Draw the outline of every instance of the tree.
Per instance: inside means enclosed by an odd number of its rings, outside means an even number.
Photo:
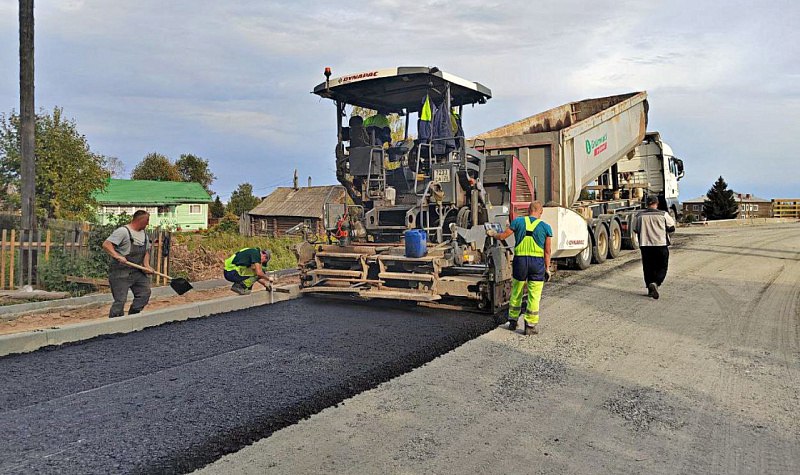
[[[134,168],[130,178],[137,180],[170,181],[183,181],[176,165],[170,161],[168,157],[157,153],[150,153]]]
[[[212,218],[220,219],[224,217],[226,212],[225,205],[221,201],[219,196],[216,196],[215,200],[209,205],[209,212]]]
[[[721,175],[708,192],[704,205],[704,214],[708,220],[733,219],[739,214],[738,206],[733,191],[728,189],[728,185]]]
[[[182,181],[200,183],[207,192],[211,193],[210,186],[216,177],[210,170],[208,161],[191,154],[182,154],[175,164],[181,177]]]
[[[256,207],[260,202],[259,198],[253,195],[253,186],[247,182],[239,185],[237,189],[231,194],[231,197],[227,206],[227,211],[237,216],[249,211]]]
[[[105,162],[104,168],[109,172],[112,178],[124,178],[127,172],[126,167],[123,161],[116,157],[106,157]]]
[[[85,137],[79,133],[75,121],[63,118],[63,109],[56,107],[51,114],[43,112],[36,115],[35,130],[36,179],[35,184],[36,206],[40,217],[79,220],[91,219],[95,214],[96,204],[93,193],[104,188],[110,175],[105,168],[107,158],[92,152]],[[12,112],[10,116],[0,115],[0,199],[14,203],[19,199],[21,156],[20,116]]]

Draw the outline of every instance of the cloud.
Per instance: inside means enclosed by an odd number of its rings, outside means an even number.
[[[792,194],[800,168],[789,152],[800,115],[800,33],[800,6],[794,1],[759,2],[568,0],[544,6],[531,1],[423,0],[412,3],[396,0],[338,2],[217,0],[128,1],[116,0],[37,0],[37,104],[44,107],[61,106],[74,117],[96,151],[122,158],[129,168],[150,150],[176,155],[191,152],[210,159],[221,189],[232,190],[238,182],[289,176],[295,167],[318,183],[333,182],[334,106],[308,93],[322,79],[322,68],[331,66],[337,74],[402,65],[433,65],[490,87],[495,95],[487,104],[465,112],[466,133],[477,133],[569,101],[645,89],[650,95],[650,122],[687,162],[687,177],[682,183],[686,196],[700,195],[720,173],[745,192],[748,184],[762,187],[761,195]],[[0,0],[0,64],[17,64],[16,0]],[[4,68],[0,73],[0,110],[7,111],[17,105],[16,68]],[[244,171],[255,166],[259,171],[254,178]],[[758,163],[761,174],[752,174],[753,163]]]

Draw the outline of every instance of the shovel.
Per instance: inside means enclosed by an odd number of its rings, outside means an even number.
[[[154,271],[152,272],[155,274],[164,277],[169,280],[170,286],[178,295],[182,295],[189,291],[193,289],[192,285],[184,278],[174,278],[169,276],[169,275]],[[128,266],[144,271],[148,270],[147,268],[134,263],[126,262]]]

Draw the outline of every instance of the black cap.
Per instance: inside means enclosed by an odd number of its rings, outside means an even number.
[[[646,200],[646,204],[649,206],[653,204],[657,204],[659,201],[659,200],[658,196],[654,195],[649,195]]]

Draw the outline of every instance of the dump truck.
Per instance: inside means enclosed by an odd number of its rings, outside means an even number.
[[[533,184],[521,162],[512,155],[495,153],[490,157],[468,145],[463,132],[464,106],[485,104],[492,97],[490,88],[431,67],[400,67],[332,77],[330,69],[325,70],[325,81],[316,86],[312,93],[332,101],[335,108],[336,144],[334,148],[337,178],[347,192],[348,203],[324,203],[323,220],[328,236],[327,242],[304,243],[297,249],[303,294],[353,298],[410,300],[420,305],[473,310],[496,313],[506,306],[510,295],[513,248],[486,235],[488,229],[504,226],[531,203]],[[389,119],[404,125],[401,138],[392,140]],[[411,116],[416,116],[416,137],[410,137]],[[423,242],[409,252],[408,245],[422,236]]]
[[[597,264],[618,256],[622,248],[637,249],[639,244],[631,228],[632,221],[649,194],[658,196],[661,209],[678,216],[678,181],[684,174],[683,163],[662,140],[658,132],[646,132],[648,107],[646,91],[572,102],[478,135],[471,140],[473,147],[490,157],[494,155],[512,155],[518,158],[532,180],[534,198],[546,203],[543,217],[554,229],[553,258],[574,268],[585,269],[593,262]]]

